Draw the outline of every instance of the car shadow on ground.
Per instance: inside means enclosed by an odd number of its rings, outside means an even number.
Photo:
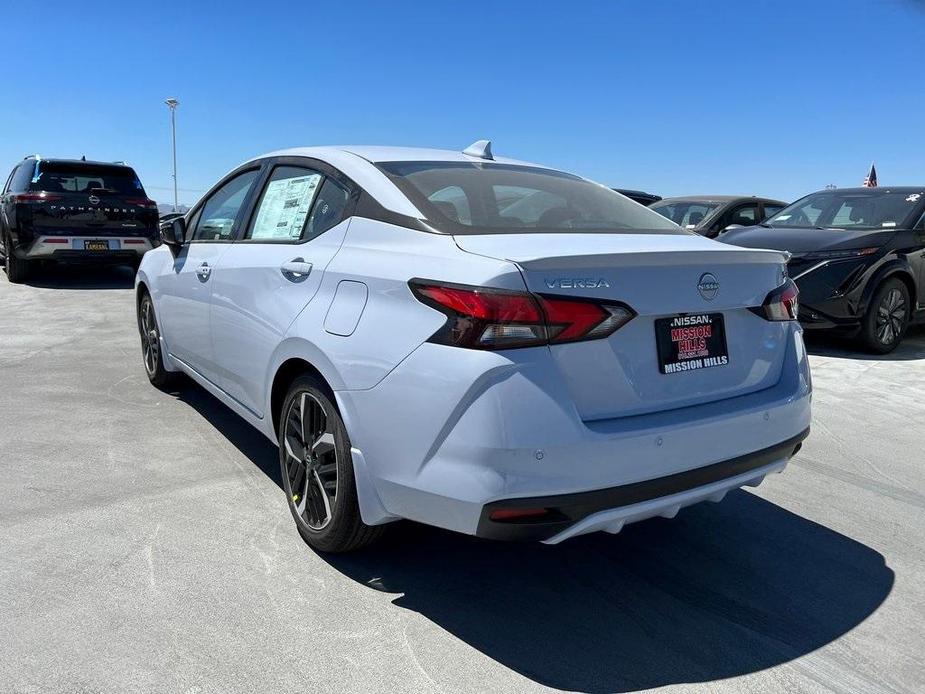
[[[808,352],[812,355],[833,357],[867,361],[901,361],[925,359],[925,325],[916,325],[909,328],[902,342],[893,352],[885,355],[874,354],[866,352],[851,340],[824,332],[804,331],[804,338]]]
[[[49,267],[34,268],[24,283],[30,286],[40,288],[72,290],[93,290],[128,289],[134,286],[135,274],[133,270],[126,266],[102,266],[57,264]]]
[[[894,584],[894,574],[876,550],[747,492],[737,490],[719,504],[704,503],[684,510],[673,520],[656,519],[629,526],[620,535],[594,534],[553,546],[485,541],[411,523],[395,523],[380,543],[356,554],[319,556],[337,570],[368,589],[395,594],[393,605],[417,612],[478,651],[536,683],[553,688],[585,692],[628,692],[672,684],[705,682],[747,674],[785,663],[817,650],[858,626],[885,601]],[[212,397],[192,384],[183,384],[177,396],[196,410],[279,486],[281,482],[276,447]],[[281,497],[280,514],[287,514]]]

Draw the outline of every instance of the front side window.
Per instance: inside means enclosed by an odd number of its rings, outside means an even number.
[[[650,205],[650,209],[681,226],[685,228],[692,229],[699,226],[719,208],[720,202],[691,201],[687,200],[664,200]]]
[[[783,205],[772,205],[766,203],[764,206],[764,214],[765,218],[775,215],[783,209]]]
[[[234,235],[235,223],[247,198],[249,192],[258,176],[259,170],[255,169],[241,174],[230,180],[209,197],[196,215],[195,227],[192,236],[193,240],[227,241],[232,239]]]
[[[727,224],[732,225],[750,226],[755,225],[758,221],[758,204],[748,204],[735,209],[729,217]]]
[[[823,192],[810,195],[794,203],[768,219],[765,224],[772,227],[809,227],[843,229],[866,229],[903,227],[910,216],[917,208],[920,200],[925,192],[913,193],[873,189],[869,191]]]
[[[635,233],[684,234],[675,224],[603,186],[563,172],[526,166],[492,163],[432,161],[401,161],[376,164],[425,216],[427,221],[439,231],[458,234],[589,231]]]

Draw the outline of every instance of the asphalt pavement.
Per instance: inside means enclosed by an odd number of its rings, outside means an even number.
[[[152,692],[631,692],[660,687],[679,692],[924,692],[925,675],[925,329],[916,329],[894,354],[876,359],[831,340],[810,340],[815,391],[813,432],[792,465],[757,488],[683,510],[674,520],[657,519],[627,527],[620,535],[589,535],[555,546],[491,543],[406,523],[393,528],[382,544],[361,554],[326,558],[311,551],[296,533],[281,491],[276,449],[197,386],[188,383],[169,395],[148,385],[141,363],[130,271],[63,269],[44,273],[28,285],[11,285],[0,272],[0,692]]]

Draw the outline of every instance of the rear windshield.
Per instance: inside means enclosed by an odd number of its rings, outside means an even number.
[[[38,161],[30,185],[30,191],[38,191],[72,193],[89,193],[95,191],[99,193],[144,195],[144,191],[138,177],[132,169],[127,167],[84,164],[75,164]]]
[[[605,187],[565,173],[518,165],[459,162],[388,162],[376,164],[425,215],[427,220],[440,231],[457,234],[590,231],[635,233],[682,234],[687,233],[671,222]]]

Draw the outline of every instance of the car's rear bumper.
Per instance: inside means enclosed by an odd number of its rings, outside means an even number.
[[[618,532],[626,523],[656,516],[673,517],[680,508],[707,499],[718,501],[731,489],[760,482],[768,473],[780,471],[791,457],[797,453],[809,432],[808,428],[798,435],[778,444],[724,461],[663,477],[599,490],[556,496],[531,497],[494,501],[483,507],[476,533],[479,537],[503,540],[539,540],[555,543],[572,536],[600,530]],[[500,511],[515,512],[519,509],[544,510],[546,515],[506,520],[493,520],[492,513]]]
[[[800,327],[793,323],[782,346],[786,351],[778,383],[761,391],[684,408],[597,421],[582,421],[570,399],[568,389],[545,348],[518,350],[517,356],[482,352],[425,344],[370,390],[335,392],[351,436],[362,516],[368,524],[406,518],[474,535],[492,536],[495,529],[482,520],[499,503],[523,503],[532,508],[538,498],[561,497],[561,523],[539,537],[553,542],[576,533],[599,529],[595,515],[610,512],[606,525],[613,528],[619,519],[613,509],[622,509],[624,523],[658,514],[695,501],[720,493],[764,477],[768,470],[783,468],[810,424],[811,379]]]
[[[73,262],[114,263],[136,261],[147,251],[154,247],[151,240],[145,237],[129,236],[46,235],[37,237],[27,248],[21,249],[18,255],[24,259],[35,260],[59,260]],[[86,247],[94,242],[105,242],[109,248],[105,250],[93,250]]]

